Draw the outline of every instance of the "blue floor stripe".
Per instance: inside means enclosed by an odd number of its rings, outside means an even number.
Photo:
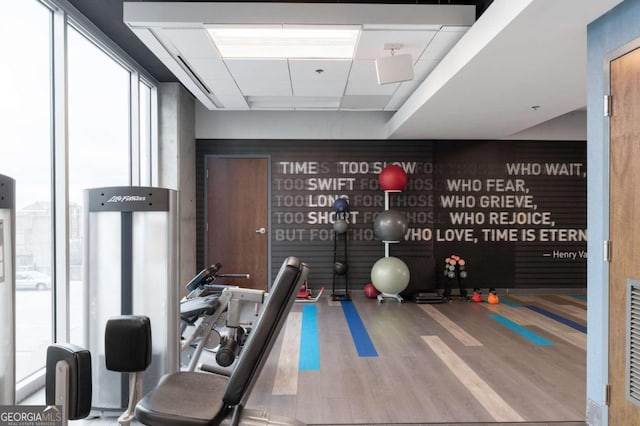
[[[522,306],[518,303],[509,299],[508,299],[504,297],[500,298],[500,303],[502,303],[508,306],[513,307],[518,307]]]
[[[583,301],[587,301],[587,296],[583,295],[571,295],[571,297],[575,298],[575,299]]]
[[[584,333],[587,333],[587,327],[575,322],[554,313],[538,307],[531,305],[526,305],[526,307],[540,314],[548,317],[559,322]]]
[[[319,342],[317,320],[317,310],[315,305],[304,305],[302,312],[301,339],[300,344],[299,365],[298,367],[300,371],[304,370],[309,371],[320,370],[320,359]]]
[[[554,345],[554,343],[537,334],[523,326],[520,325],[508,319],[501,315],[497,314],[490,314],[489,317],[493,319],[502,325],[513,331],[535,344],[539,346],[550,346]]]
[[[351,301],[341,301],[341,305],[351,333],[357,352],[360,357],[377,357],[378,355],[376,350],[357,311],[355,307]]]

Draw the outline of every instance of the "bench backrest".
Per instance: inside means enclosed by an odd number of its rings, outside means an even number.
[[[242,353],[226,387],[223,400],[226,405],[233,406],[246,402],[251,390],[257,379],[289,312],[301,285],[307,278],[309,268],[296,257],[288,257],[283,263],[275,279],[260,316],[253,326],[247,342],[245,343]]]

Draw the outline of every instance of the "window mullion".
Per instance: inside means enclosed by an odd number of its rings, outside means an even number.
[[[54,342],[68,342],[70,338],[69,289],[69,201],[68,150],[68,83],[67,38],[66,11],[59,9],[53,13],[52,37],[53,105],[53,184],[54,206],[53,210],[54,282]]]
[[[159,181],[158,174],[158,135],[159,131],[158,114],[158,103],[157,86],[151,86],[150,107],[150,118],[149,122],[150,128],[149,135],[150,133],[150,151],[149,160],[150,186],[157,186]]]
[[[137,72],[130,72],[130,145],[131,167],[131,176],[130,183],[135,186],[140,185],[141,181],[140,170],[140,101],[139,76]]]

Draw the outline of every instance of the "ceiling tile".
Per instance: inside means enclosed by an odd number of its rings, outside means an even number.
[[[430,31],[438,31],[442,28],[442,24],[402,24],[397,23],[393,24],[366,24],[362,26],[363,30],[407,30]]]
[[[251,109],[270,109],[275,108],[279,109],[286,108],[292,109],[295,105],[292,97],[284,97],[262,96],[248,96],[247,101]]]
[[[242,93],[233,80],[225,79],[203,79],[202,81],[206,84],[209,89],[216,95],[237,95],[242,96]]]
[[[286,59],[266,59],[262,60],[258,59],[227,59],[225,62],[234,79],[239,80],[290,80],[288,63]]]
[[[460,39],[465,34],[468,27],[443,27],[443,30],[437,33],[431,42],[424,51],[422,55],[419,59],[421,60],[436,59],[442,59]],[[453,29],[457,29],[457,31],[452,31]]]
[[[322,98],[310,97],[270,97],[252,96],[247,98],[247,101],[252,109],[292,109],[296,108],[303,109],[337,109],[340,102],[340,97],[326,97]]]
[[[355,59],[367,59],[374,60],[381,57],[390,55],[390,50],[384,50],[385,44],[399,44],[403,46],[395,53],[411,54],[413,61],[417,60],[431,40],[433,39],[437,32],[433,31],[378,30],[372,31],[362,31],[355,56]]]
[[[329,59],[323,60],[289,59],[289,67],[292,80],[300,80],[321,81],[326,80],[335,81],[346,80],[348,76],[352,60],[333,60]],[[322,70],[322,72],[317,72],[317,70]]]
[[[414,73],[415,77],[414,80],[401,83],[400,85],[393,95],[384,109],[386,110],[393,111],[397,110],[420,85],[436,66],[441,61],[437,60],[420,60],[415,63],[414,68]]]
[[[338,109],[340,102],[341,97],[295,97],[295,109]]]
[[[215,46],[209,37],[205,29],[201,28],[185,29],[164,28],[159,30],[166,42],[167,40],[171,42],[175,48],[179,51],[181,55],[187,58],[220,58]]]
[[[394,111],[398,110],[411,95],[416,89],[420,84],[420,82],[413,81],[411,82],[406,82],[402,83],[384,107],[385,110],[390,111]]]
[[[202,79],[206,79],[227,80],[233,82],[233,80],[226,66],[222,60],[218,58],[187,58],[187,62],[193,70]]]
[[[340,104],[340,110],[383,110],[386,105],[389,101],[391,97],[390,95],[352,95],[348,96],[344,96]]]
[[[346,79],[340,81],[324,80],[320,81],[300,80],[292,80],[293,96],[330,96],[339,97],[343,95],[346,84]]]
[[[222,94],[217,96],[218,100],[222,104],[224,109],[235,110],[248,110],[249,106],[247,103],[246,99],[242,96],[226,94]]]
[[[441,60],[437,60],[426,59],[417,61],[414,65],[414,77],[415,75],[414,81],[420,83],[430,74],[440,61]]]
[[[392,95],[398,87],[399,83],[394,83],[382,85],[378,85],[375,65],[375,61],[371,60],[359,60],[353,62],[345,94],[350,95]]]
[[[237,80],[238,87],[244,96],[292,96],[291,84],[290,80]]]

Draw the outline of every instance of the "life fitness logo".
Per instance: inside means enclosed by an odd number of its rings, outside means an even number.
[[[113,196],[106,202],[111,203],[136,202],[145,201],[147,197],[141,196],[124,196],[116,195],[118,196]]]

